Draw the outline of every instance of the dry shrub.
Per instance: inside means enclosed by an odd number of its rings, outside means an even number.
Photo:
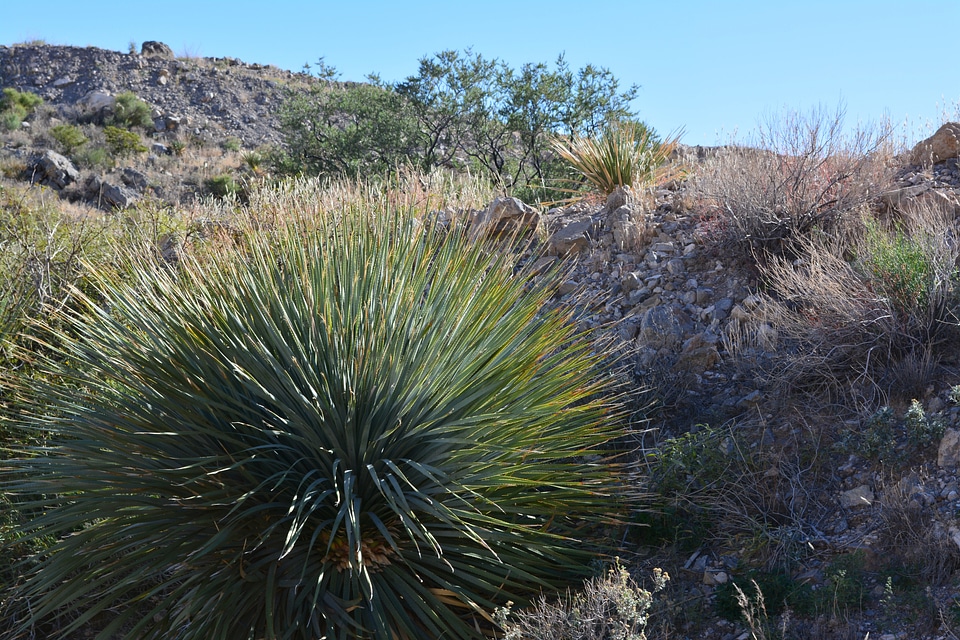
[[[543,597],[532,608],[513,613],[506,609],[499,609],[495,617],[504,630],[504,640],[646,640],[645,630],[654,595],[663,589],[670,578],[668,574],[659,569],[653,569],[653,586],[649,591],[640,587],[630,576],[626,569],[618,563],[603,576],[587,581],[582,591],[572,595],[568,592],[566,597],[556,602],[549,602]]]
[[[943,521],[935,510],[925,509],[915,496],[915,484],[909,477],[898,482],[888,481],[884,487],[881,501],[881,513],[880,541],[886,554],[897,565],[913,571],[922,583],[937,586],[944,584],[960,566],[960,548],[951,537],[951,523]]]
[[[724,147],[700,168],[691,183],[692,193],[703,215],[718,215],[726,219],[726,227],[734,240],[745,243],[753,250],[767,250],[779,253],[814,229],[829,227],[844,212],[855,209],[875,196],[889,184],[888,165],[893,152],[888,143],[889,127],[863,128],[846,135],[843,128],[844,112],[840,107],[833,113],[818,107],[808,114],[788,113],[780,118],[772,118],[762,125],[753,146]]]
[[[957,263],[960,253],[954,220],[934,207],[909,211],[899,223],[883,225],[867,212],[845,218],[836,233],[812,233],[795,241],[798,259],[771,256],[762,267],[768,294],[761,309],[762,320],[776,328],[783,343],[770,369],[775,381],[788,388],[826,397],[858,401],[870,407],[897,398],[917,397],[937,370],[947,352],[943,347],[957,340]]]

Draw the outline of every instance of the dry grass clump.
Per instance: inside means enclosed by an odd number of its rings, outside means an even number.
[[[781,252],[813,230],[829,228],[846,212],[853,210],[877,195],[889,182],[889,161],[892,156],[888,127],[859,129],[847,136],[843,130],[844,113],[842,107],[831,113],[819,107],[808,114],[790,113],[779,119],[771,119],[761,126],[758,136],[752,147],[740,146],[724,149],[698,170],[691,182],[691,194],[704,214],[722,218],[730,237],[754,250]]]
[[[925,509],[915,494],[919,492],[912,477],[908,476],[897,482],[888,481],[883,490],[880,513],[882,522],[879,532],[884,551],[893,559],[895,564],[914,574],[922,583],[934,586],[943,585],[960,567],[960,549],[951,537],[956,531],[956,523],[943,521],[935,510]]]
[[[782,385],[821,396],[850,398],[869,406],[886,403],[891,398],[917,398],[948,353],[943,347],[960,339],[957,327],[957,261],[960,255],[956,228],[952,218],[934,207],[912,209],[897,223],[883,223],[865,211],[856,219],[846,219],[842,234],[814,233],[796,239],[797,259],[773,256],[761,267],[768,291],[762,309],[763,320],[775,327],[784,343],[774,364],[774,376]]]

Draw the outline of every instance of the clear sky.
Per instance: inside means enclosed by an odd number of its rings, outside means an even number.
[[[917,141],[949,117],[956,118],[960,95],[960,0],[802,0],[714,1],[704,0],[570,1],[354,0],[302,2],[275,0],[124,2],[45,0],[39,3],[9,1],[0,14],[0,45],[41,38],[51,44],[89,45],[126,52],[131,41],[157,40],[167,43],[177,55],[226,56],[297,70],[321,57],[340,71],[342,80],[360,80],[375,71],[385,80],[400,80],[416,72],[419,58],[446,49],[472,49],[487,58],[500,58],[516,68],[526,62],[552,62],[563,52],[574,70],[588,63],[609,68],[624,86],[641,85],[635,107],[642,118],[663,134],[684,127],[683,143],[710,145],[737,139],[747,141],[761,120],[788,111],[845,105],[847,126],[890,118],[908,141]]]

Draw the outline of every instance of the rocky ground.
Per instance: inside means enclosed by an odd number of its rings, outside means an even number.
[[[477,222],[504,227],[518,223],[538,228],[548,246],[544,264],[561,260],[570,267],[556,302],[576,306],[582,328],[612,336],[630,371],[656,403],[635,438],[651,452],[678,438],[705,448],[697,469],[684,474],[684,482],[713,472],[712,481],[689,496],[720,501],[724,510],[708,512],[710,536],[698,539],[630,533],[623,545],[639,568],[665,567],[675,579],[661,602],[662,637],[735,639],[777,637],[771,613],[769,635],[761,636],[744,621],[726,621],[716,611],[732,580],[791,556],[789,581],[814,593],[834,593],[834,607],[788,623],[790,638],[953,638],[960,627],[960,586],[952,575],[960,564],[960,397],[949,374],[935,380],[917,399],[923,415],[913,421],[946,427],[944,438],[923,449],[912,448],[903,433],[906,407],[863,413],[795,402],[771,381],[765,366],[784,346],[777,329],[761,312],[763,292],[755,263],[747,253],[717,242],[718,222],[693,203],[682,180],[649,195],[618,191],[603,201],[539,211],[506,197],[473,214]],[[33,180],[72,200],[114,211],[151,198],[174,206],[203,192],[202,180],[232,161],[234,170],[243,163],[227,153],[204,155],[203,150],[235,137],[243,150],[280,142],[276,113],[285,91],[317,81],[305,75],[230,59],[177,59],[164,45],[145,43],[140,52],[127,54],[90,48],[47,46],[0,46],[0,86],[36,93],[51,107],[39,121],[5,137],[1,158],[22,163],[18,170],[5,171],[7,180]],[[107,169],[79,168],[52,148],[37,147],[28,129],[81,120],[126,90],[150,104],[155,125],[148,156]],[[876,209],[892,212],[925,201],[960,212],[960,171],[955,154],[933,139],[900,160],[890,187],[875,198]],[[868,456],[864,442],[845,435],[866,433],[884,421],[894,431],[889,450]],[[724,150],[685,149],[684,160],[691,168]],[[169,154],[172,142],[199,139],[192,157]],[[840,592],[854,575],[861,589]],[[662,504],[675,509],[673,494],[662,497]]]

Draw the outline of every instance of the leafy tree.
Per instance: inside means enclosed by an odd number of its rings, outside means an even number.
[[[281,169],[289,173],[302,172],[315,175],[345,175],[353,177],[369,173],[381,173],[409,160],[417,160],[416,145],[417,134],[404,100],[389,87],[370,84],[318,84],[306,93],[292,94],[284,104],[280,114],[281,126],[287,135],[287,153],[281,161]]]

